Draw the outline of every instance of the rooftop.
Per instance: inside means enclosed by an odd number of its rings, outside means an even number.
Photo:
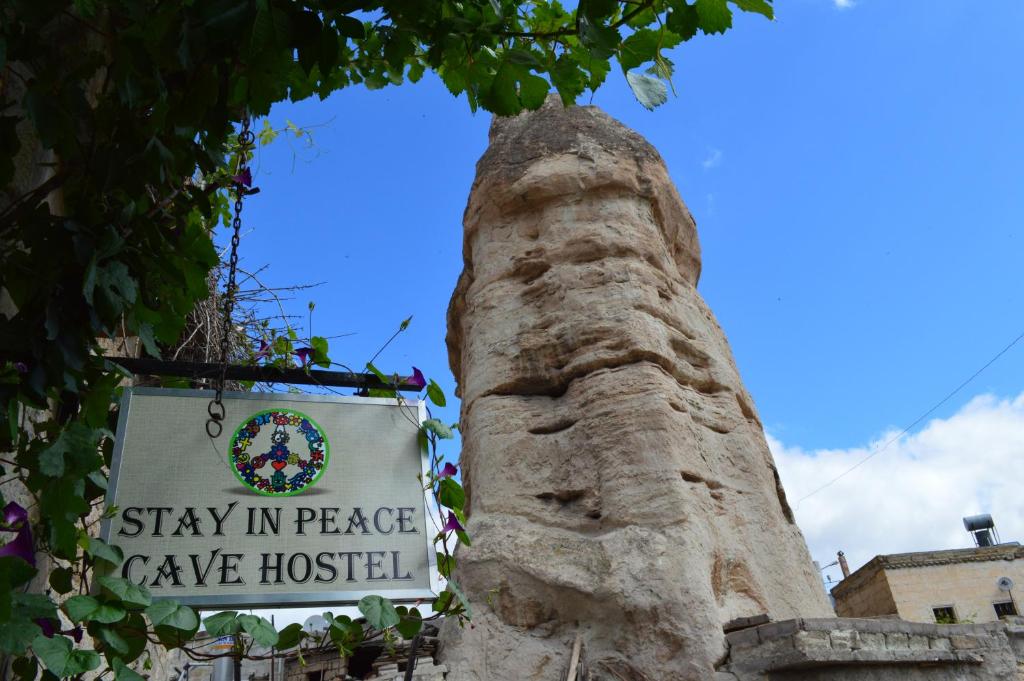
[[[881,570],[911,568],[962,563],[1024,559],[1024,547],[1017,542],[1010,542],[993,546],[882,555],[878,555],[844,579],[830,591],[834,597],[840,597],[847,592],[857,590]]]

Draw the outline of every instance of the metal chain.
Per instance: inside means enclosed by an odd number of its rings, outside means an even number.
[[[242,123],[242,129],[237,138],[239,144],[237,173],[234,178],[236,197],[234,204],[233,231],[229,260],[229,269],[225,295],[223,327],[220,342],[220,372],[215,384],[215,395],[208,405],[209,418],[206,423],[206,430],[209,437],[216,438],[222,433],[226,410],[222,401],[227,368],[234,301],[236,290],[236,274],[238,258],[243,200],[248,188],[242,179],[246,174],[248,162],[248,152],[255,142],[255,136],[250,130],[250,120],[247,114]]]

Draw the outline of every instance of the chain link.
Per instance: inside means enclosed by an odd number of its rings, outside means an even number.
[[[214,397],[208,405],[209,418],[206,423],[206,430],[209,437],[216,438],[222,433],[226,410],[222,401],[227,369],[234,302],[236,291],[236,274],[238,258],[238,246],[240,241],[241,215],[243,208],[243,200],[248,188],[242,181],[247,171],[249,149],[255,144],[255,136],[250,130],[250,120],[247,114],[243,120],[242,129],[237,138],[239,146],[238,156],[239,160],[234,183],[236,195],[232,225],[233,231],[229,259],[229,266],[224,305],[224,314],[222,334],[220,340],[220,372],[216,380]]]

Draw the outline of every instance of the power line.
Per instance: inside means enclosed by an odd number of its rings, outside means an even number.
[[[796,507],[803,501],[830,486],[885,450],[909,432],[969,384],[1008,351],[1024,338],[1024,333],[1021,333],[980,368],[934,405],[879,448],[869,454],[849,468],[830,480],[799,499],[796,503]]]

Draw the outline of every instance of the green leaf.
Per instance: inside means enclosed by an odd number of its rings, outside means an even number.
[[[76,623],[94,621],[105,624],[111,624],[122,620],[127,613],[124,609],[116,605],[102,602],[90,595],[77,595],[64,602],[63,607],[71,620]]]
[[[581,42],[588,47],[593,55],[598,58],[606,58],[612,55],[619,44],[621,39],[618,29],[595,22],[584,15],[579,17],[580,37]]]
[[[51,571],[48,581],[51,588],[58,594],[65,594],[70,592],[73,587],[72,581],[73,575],[73,571],[69,568],[56,568]]]
[[[358,604],[358,608],[372,627],[381,630],[394,626],[399,622],[400,618],[394,606],[391,601],[382,597],[374,595],[370,595],[361,599]]]
[[[113,545],[109,545],[100,539],[95,537],[88,537],[86,544],[85,549],[94,560],[103,560],[116,566],[122,563],[124,558],[122,550],[118,547]]]
[[[115,625],[117,633],[129,649],[119,656],[128,664],[139,657],[143,652],[148,644],[148,639],[146,635],[146,623],[141,613],[132,611],[124,622]],[[155,631],[159,634],[162,628],[158,627]]]
[[[306,635],[305,631],[300,623],[293,623],[281,630],[278,634],[277,648],[280,650],[286,650],[294,647],[299,644]]]
[[[41,635],[42,631],[40,627],[29,619],[16,619],[0,622],[0,653],[7,655],[22,655],[35,638]]]
[[[348,616],[340,616],[337,618],[332,618],[324,617],[330,622],[329,635],[331,640],[338,648],[343,655],[350,655],[356,646],[363,640],[364,634],[362,625],[357,622],[353,622]],[[325,616],[331,614],[325,612]]]
[[[60,678],[77,675],[89,671],[98,667],[100,663],[100,655],[94,651],[88,650],[74,650],[71,640],[63,636],[55,636],[51,639],[41,635],[35,638],[32,643],[32,650],[50,672]]]
[[[732,26],[732,14],[726,0],[696,0],[695,5],[700,21],[700,28],[706,34],[723,33]]]
[[[688,40],[696,35],[697,31],[700,26],[700,16],[695,6],[684,3],[680,3],[673,6],[672,11],[668,13],[666,23],[668,29],[679,35],[684,40]]]
[[[97,470],[88,474],[87,478],[100,489],[104,491],[108,490],[108,480],[102,471]],[[188,387],[187,382],[185,387]]]
[[[456,596],[464,608],[468,618],[472,618],[472,612],[470,604],[465,595],[454,580],[449,580],[447,584],[449,589],[454,592]]]
[[[460,542],[466,546],[471,546],[472,544],[470,539],[468,535],[465,531],[461,530],[456,530],[456,535]]]
[[[737,6],[744,11],[758,13],[769,19],[774,19],[774,12],[769,0],[730,0]]]
[[[216,637],[236,634],[241,629],[237,611],[224,611],[203,619],[203,623],[207,632],[212,636]]]
[[[440,552],[437,552],[436,556],[439,573],[446,578],[450,578],[456,566],[456,560],[454,556],[446,555]]]
[[[39,464],[39,469],[42,474],[52,477],[59,477],[63,476],[65,468],[64,459],[64,454],[68,444],[65,439],[67,430],[59,436],[57,441],[45,449],[40,453],[38,458]]]
[[[146,587],[135,584],[127,579],[109,576],[99,576],[96,581],[117,596],[127,604],[135,606],[144,607],[149,606],[152,602],[152,597],[149,591]]]
[[[542,55],[527,49],[511,48],[504,53],[504,58],[510,63],[529,67],[538,70],[545,69],[545,63]]]
[[[452,430],[447,425],[436,419],[427,419],[422,424],[422,428],[433,433],[440,439],[453,439],[454,436]]]
[[[519,113],[522,108],[516,87],[518,71],[523,68],[505,61],[499,68],[486,95],[482,96],[481,101],[487,109],[500,116],[510,116]]]
[[[519,94],[523,107],[528,110],[535,110],[540,108],[544,103],[551,88],[550,84],[544,78],[531,74],[527,73],[520,78],[519,85]]]
[[[34,593],[16,593],[12,595],[12,604],[17,615],[24,618],[33,619],[43,618],[56,620],[58,618],[55,604],[45,595]]]
[[[441,613],[447,611],[454,597],[454,592],[446,590],[440,594],[434,601],[432,605],[433,612]]]
[[[154,626],[166,626],[185,631],[192,631],[198,629],[200,619],[192,608],[180,604],[172,600],[162,600],[154,603],[144,611]]]
[[[289,25],[288,15],[276,6],[272,7],[267,3],[257,3],[258,8],[252,30],[251,54],[258,58],[259,54],[265,51],[270,52],[275,48],[286,44],[288,39]]]
[[[130,668],[119,658],[114,658],[110,667],[114,670],[115,676],[115,681],[146,681],[144,677]]]
[[[101,626],[89,629],[95,632],[95,636],[103,642],[104,646],[104,652],[108,654],[112,651],[125,656],[131,652],[131,644],[121,635],[116,627]]]
[[[407,74],[408,80],[412,83],[417,83],[422,77],[425,71],[425,65],[419,61],[414,61],[409,67]]]
[[[392,385],[392,379],[381,372],[372,362],[368,362],[365,367],[383,383],[387,385]]]
[[[267,145],[274,141],[278,134],[271,124],[269,119],[264,118],[261,130],[257,134],[258,139],[261,146]]]
[[[261,617],[250,615],[239,615],[238,620],[245,632],[249,634],[257,643],[265,647],[273,647],[278,641],[278,634],[276,628],[267,620]]]
[[[565,106],[570,106],[575,104],[577,98],[586,89],[588,79],[574,55],[563,53],[556,61],[549,74],[553,84],[556,88]]]
[[[644,28],[636,31],[622,42],[618,56],[619,63],[624,73],[648,61],[652,61],[658,53],[660,42],[660,31]]]
[[[404,639],[408,640],[413,638],[419,633],[422,628],[423,622],[420,612],[415,608],[408,610],[404,607],[395,608],[400,616],[400,620],[395,629],[401,634]]]
[[[32,579],[38,571],[22,558],[15,556],[0,556],[0,599],[4,596],[10,597],[13,588],[19,586]]]
[[[17,678],[21,681],[35,681],[38,674],[38,664],[35,658],[29,657],[21,657],[13,661],[12,670]]]
[[[649,29],[640,29],[635,32],[622,43],[618,58],[620,65],[625,72],[647,62],[656,61],[659,57],[662,49],[670,49],[682,41],[680,36],[666,29],[655,30]]]
[[[437,383],[431,378],[426,388],[428,398],[438,407],[446,407],[446,399],[443,391]]]
[[[68,615],[72,622],[76,623],[87,620],[91,615],[99,609],[100,605],[96,598],[86,595],[78,595],[67,600],[62,607]]]
[[[439,500],[442,505],[452,509],[463,509],[465,502],[465,493],[460,484],[450,478],[441,479],[439,486]]]
[[[626,74],[627,81],[638,101],[648,110],[652,110],[667,101],[667,88],[661,80],[642,74],[631,71]]]
[[[331,362],[328,353],[329,346],[326,338],[315,336],[310,339],[310,344],[313,350],[312,364],[326,368],[330,368]]]
[[[363,23],[349,16],[340,16],[334,20],[340,34],[360,41],[366,37],[366,31]]]

